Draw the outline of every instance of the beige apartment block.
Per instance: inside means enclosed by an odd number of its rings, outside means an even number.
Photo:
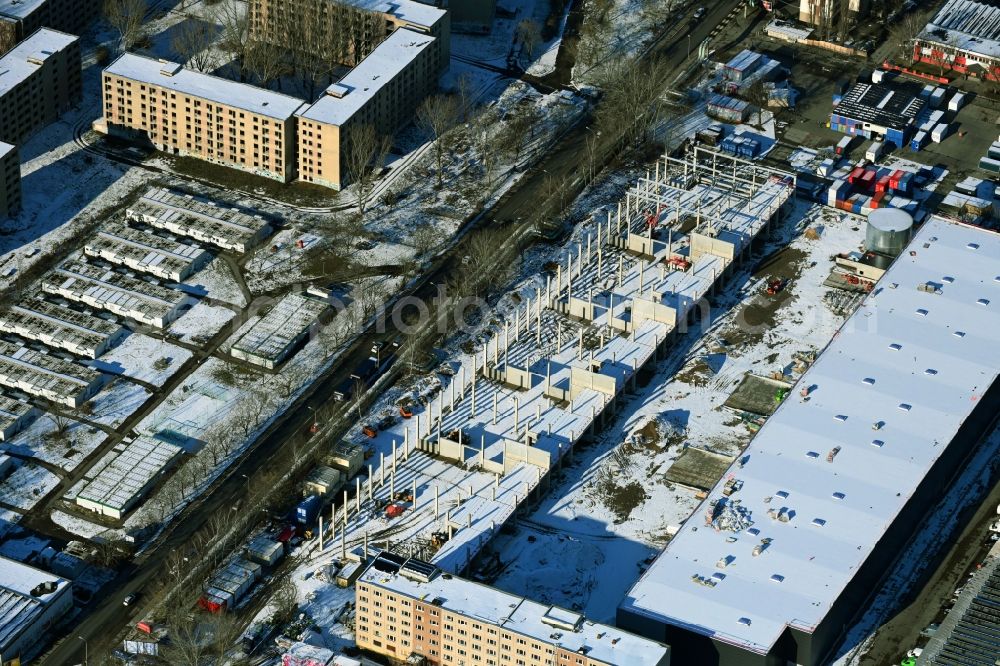
[[[78,37],[46,28],[41,28],[0,58],[0,141],[18,144],[39,128],[57,119],[59,115],[81,99],[81,64]]]
[[[436,666],[670,666],[669,647],[610,626],[591,622],[577,612],[542,604],[482,584],[452,576],[425,562],[382,552],[356,581],[356,638],[358,647],[388,657],[396,662],[421,663]]]
[[[403,28],[395,31],[341,80],[330,86],[316,103],[299,112],[298,127],[298,152],[299,176],[301,180],[338,189],[348,185],[349,175],[345,172],[344,151],[352,129],[366,124],[371,125],[381,134],[390,134],[413,117],[414,110],[424,97],[436,86],[437,74],[435,67],[433,44],[437,41],[432,37]]]
[[[451,17],[447,10],[412,0],[395,0],[389,3],[382,0],[250,0],[248,9],[251,28],[257,37],[265,39],[271,37],[279,42],[288,31],[287,24],[301,16],[318,17],[310,21],[314,28],[324,31],[319,37],[328,43],[332,41],[326,31],[342,29],[338,21],[326,19],[333,13],[330,9],[338,4],[380,14],[384,20],[382,34],[373,34],[366,25],[363,34],[350,36],[352,40],[376,45],[382,39],[398,29],[405,28],[434,37],[433,54],[437,73],[448,69],[450,58]],[[354,65],[351,57],[343,59],[343,64]]]
[[[21,188],[19,154],[16,146],[0,141],[0,219],[14,217],[21,210]]]
[[[301,99],[183,68],[177,64],[126,52],[106,68],[103,75],[103,118],[94,124],[96,129],[118,137],[146,140],[161,152],[193,157],[287,183],[295,177],[295,113],[304,103]]]

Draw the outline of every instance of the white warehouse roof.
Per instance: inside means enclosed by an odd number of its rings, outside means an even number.
[[[428,28],[432,26],[446,15],[446,11],[425,3],[412,0],[394,0],[390,2],[383,0],[346,0],[345,4],[349,4],[358,8],[390,15],[398,20],[407,22],[413,25]]]
[[[45,611],[47,606],[63,593],[70,582],[58,576],[4,557],[0,557],[0,649],[10,646],[24,632],[36,622]],[[43,588],[43,584],[49,584],[48,588]]]
[[[920,39],[945,44],[974,53],[996,58],[1000,56],[1000,7],[975,0],[949,0],[945,4],[919,35]]]
[[[106,73],[172,90],[176,93],[196,97],[278,120],[287,120],[304,104],[303,100],[258,87],[236,82],[185,68],[178,64],[129,53],[124,53],[103,71]]]
[[[822,620],[978,402],[996,378],[1000,362],[1000,235],[932,216],[844,326],[749,445],[744,455],[726,474],[744,482],[742,488],[726,500],[740,508],[709,526],[712,503],[723,498],[722,481],[628,594],[621,608],[761,653],[767,652],[788,625],[810,633]],[[771,540],[756,557],[752,552],[766,539]],[[812,387],[807,401],[801,397],[801,387]]]

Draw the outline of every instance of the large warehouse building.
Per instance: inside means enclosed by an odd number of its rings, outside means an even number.
[[[993,2],[978,2],[974,0],[948,0],[935,17],[918,36],[914,43],[913,60],[962,73],[1000,82],[1000,4]]]
[[[1000,234],[932,216],[918,231],[906,252],[899,257],[761,430],[741,457],[628,594],[617,612],[620,627],[671,645],[676,663],[709,666],[799,664],[809,666],[824,664],[886,570],[992,422],[1000,405],[1000,383],[994,383],[1000,366],[1000,276]]]
[[[5,664],[13,663],[13,659],[26,652],[43,638],[47,638],[56,622],[73,607],[73,601],[70,582],[60,577],[8,558],[0,557],[0,654]]]

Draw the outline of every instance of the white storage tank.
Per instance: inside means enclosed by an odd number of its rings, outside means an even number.
[[[898,256],[908,244],[912,235],[913,219],[911,215],[905,211],[894,208],[879,208],[871,211],[868,217],[868,222],[866,232],[866,249],[872,251],[892,257]]]

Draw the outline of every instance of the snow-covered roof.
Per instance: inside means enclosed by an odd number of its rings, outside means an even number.
[[[50,573],[4,557],[0,557],[0,649],[5,648],[16,638],[37,620],[48,604],[65,591],[69,581]],[[53,584],[47,588],[39,587],[47,583]],[[39,593],[32,596],[32,591]]]
[[[396,30],[338,82],[333,84],[317,102],[300,112],[301,117],[326,124],[343,125],[414,59],[433,42],[436,38],[403,28]]]
[[[920,40],[944,44],[967,51],[995,58],[1000,58],[1000,7],[975,0],[949,0],[926,26],[919,36]],[[945,31],[945,36],[941,35],[940,31]]]
[[[446,10],[440,9],[429,4],[412,0],[345,0],[347,4],[371,11],[390,15],[399,20],[421,27],[430,28],[447,14]]]
[[[43,62],[54,53],[61,51],[77,41],[78,37],[47,28],[41,28],[21,42],[0,59],[0,96],[4,95],[36,72],[41,67]]]
[[[328,305],[324,302],[297,294],[288,294],[280,301],[233,344],[232,351],[241,353],[241,357],[249,356],[279,362],[300,337],[327,311]]]
[[[13,19],[22,20],[44,5],[49,0],[0,0],[0,16],[8,17]]]
[[[283,121],[293,116],[296,111],[305,104],[303,100],[255,86],[237,82],[184,68],[179,64],[155,59],[131,53],[124,53],[105,69],[105,73],[172,90],[178,93],[241,109],[251,113]]]
[[[609,664],[659,664],[669,652],[666,646],[607,625],[592,622],[577,613],[554,606],[544,605],[484,584],[437,572],[424,581],[405,575],[410,560],[400,568],[390,561],[378,557],[359,578],[360,582],[433,604],[453,613],[494,625],[529,638],[573,652],[582,651],[589,659]],[[416,560],[418,569],[425,569],[428,565]]]
[[[180,455],[181,449],[177,446],[148,436],[140,436],[122,448],[116,448],[110,459],[105,459],[105,464],[98,463],[95,467],[97,471],[81,491],[77,497],[78,502],[82,500],[110,508],[122,512],[126,511],[145,493],[151,481]]]
[[[757,434],[745,453],[629,593],[621,608],[761,653],[767,652],[788,625],[810,633],[821,621],[932,466],[947,449],[955,433],[996,378],[1000,362],[996,331],[1000,325],[1000,235],[932,216],[904,251],[798,384],[811,389],[807,401],[795,390]],[[743,482],[742,489],[725,498],[722,487],[730,477]]]
[[[2,159],[17,148],[14,145],[10,144],[0,141],[0,159]]]

